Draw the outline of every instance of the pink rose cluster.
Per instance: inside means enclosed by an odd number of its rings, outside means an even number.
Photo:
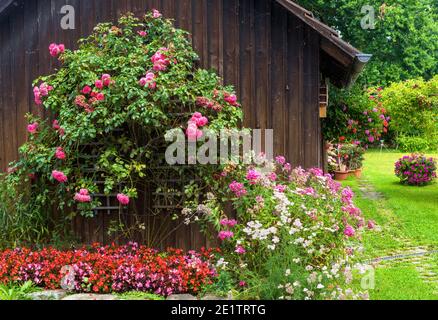
[[[52,170],[52,177],[57,181],[60,183],[66,183],[68,180],[67,176],[61,171],[54,170],[53,172]]]
[[[139,85],[142,87],[148,86],[149,89],[155,89],[156,87],[155,74],[151,72],[150,72],[146,74],[146,76],[141,78],[139,82]]]
[[[84,108],[87,113],[90,113],[94,111],[93,105],[97,103],[105,100],[105,94],[97,90],[102,90],[106,87],[108,87],[116,82],[111,78],[111,75],[107,74],[103,74],[100,79],[96,80],[94,84],[96,91],[91,86],[87,85],[81,90],[82,95],[76,96],[75,100],[75,104],[80,107]]]
[[[91,196],[89,195],[89,191],[86,189],[80,189],[79,193],[76,193],[74,197],[74,200],[81,203],[87,203],[91,202]]]
[[[188,126],[186,130],[186,134],[190,142],[191,141],[195,141],[203,136],[203,132],[199,129],[207,125],[209,121],[207,117],[203,116],[200,112],[195,112],[192,117],[188,122]]]
[[[53,57],[57,57],[61,54],[65,52],[65,46],[64,44],[60,44],[52,43],[51,45],[50,43],[49,49],[50,55]]]
[[[162,47],[152,56],[151,60],[153,64],[153,70],[156,71],[165,71],[170,64],[170,61],[166,53],[169,51],[168,48]]]
[[[39,87],[37,86],[35,86],[33,90],[34,96],[34,100],[37,105],[41,105],[42,103],[42,97],[44,97],[48,96],[50,91],[53,90],[53,87],[45,83],[41,83]]]

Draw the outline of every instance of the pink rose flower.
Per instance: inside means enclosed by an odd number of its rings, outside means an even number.
[[[59,146],[56,150],[55,155],[56,158],[60,160],[62,160],[66,159],[66,155],[62,148],[60,147]]]
[[[162,15],[158,10],[154,9],[152,10],[153,16],[153,18],[158,18],[162,17]]]
[[[86,189],[81,189],[80,192],[75,194],[74,200],[81,203],[86,203],[91,202],[91,196],[89,195],[89,191]]]
[[[96,99],[99,101],[101,101],[105,100],[105,95],[103,93],[99,93],[96,95]]]
[[[96,80],[95,83],[95,87],[99,89],[103,89],[104,85],[103,86],[103,81],[101,80]]]
[[[88,86],[86,86],[82,89],[81,93],[86,94],[86,95],[91,93],[92,92],[92,88],[91,87],[87,85]]]
[[[120,193],[120,194],[117,195],[117,199],[120,203],[121,205],[126,206],[130,203],[130,199],[129,196]]]
[[[39,124],[36,122],[32,124],[29,124],[27,127],[27,131],[31,134],[36,134],[37,132],[37,131]]]
[[[53,171],[52,172],[52,177],[57,181],[60,183],[64,183],[68,181],[68,179],[66,175],[63,172],[55,170]]]

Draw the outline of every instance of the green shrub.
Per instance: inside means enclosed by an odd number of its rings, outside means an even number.
[[[416,151],[420,151],[437,150],[438,146],[438,76],[436,76],[427,82],[421,79],[411,80],[394,84],[382,91],[382,100],[383,106],[387,109],[391,116],[391,128],[394,132],[396,136],[396,140],[402,150],[411,152]]]

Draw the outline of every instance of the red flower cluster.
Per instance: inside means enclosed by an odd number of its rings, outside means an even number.
[[[48,289],[57,289],[64,287],[76,292],[93,292],[97,293],[124,292],[133,290],[153,293],[166,296],[176,293],[197,293],[204,286],[212,283],[217,274],[213,264],[216,250],[203,250],[199,252],[191,251],[185,254],[182,250],[172,249],[161,252],[133,243],[123,246],[110,246],[102,247],[97,244],[88,249],[84,247],[76,250],[62,251],[52,248],[46,248],[39,251],[33,251],[27,248],[20,248],[0,252],[0,283],[31,281],[38,286]]]

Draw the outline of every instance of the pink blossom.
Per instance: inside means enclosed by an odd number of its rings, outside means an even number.
[[[87,189],[82,189],[78,192],[80,193],[76,193],[74,199],[75,201],[83,203],[91,202],[91,198]]]
[[[274,190],[280,193],[284,193],[286,191],[287,187],[284,185],[278,185],[274,187]]]
[[[141,37],[145,37],[149,34],[147,32],[142,30],[143,31],[139,31],[137,32]]]
[[[245,189],[243,184],[241,183],[236,182],[238,181],[233,181],[229,186],[230,190],[238,197],[241,197],[247,194],[247,190]]]
[[[269,173],[267,176],[269,179],[269,180],[273,181],[273,182],[277,180],[277,178],[278,178],[276,173],[274,172]]]
[[[56,57],[65,51],[65,47],[64,44],[60,44],[58,45],[54,43],[52,43],[49,47],[49,51],[51,56]]]
[[[234,233],[230,231],[220,231],[218,235],[218,238],[223,241],[227,239],[229,239],[233,237],[234,235]]]
[[[189,123],[188,127],[186,131],[186,134],[189,140],[189,141],[193,142],[197,140],[198,138],[202,137],[202,131],[199,130],[196,124],[194,123]],[[200,133],[200,131],[201,132],[201,136]]]
[[[125,206],[129,204],[130,200],[129,196],[120,193],[120,194],[117,195],[117,198],[120,203],[121,204]]]
[[[32,124],[30,124],[27,126],[27,130],[30,134],[34,134],[38,132],[37,131],[39,124],[36,122]]]
[[[376,224],[375,221],[371,220],[369,220],[367,224],[368,229],[372,230],[375,229]]]
[[[275,159],[278,164],[283,165],[286,163],[286,160],[284,156],[277,156]]]
[[[261,174],[257,171],[253,169],[249,169],[246,176],[246,179],[250,181],[251,184],[255,184],[257,180],[261,177]]]
[[[240,287],[244,287],[248,284],[244,281],[240,281],[239,284]]]
[[[101,78],[103,85],[108,87],[111,83],[111,76],[108,74],[103,74]]]
[[[105,95],[103,93],[99,93],[96,95],[96,99],[99,101],[101,101],[105,100]]]
[[[145,77],[141,78],[139,82],[139,85],[143,87],[147,85],[150,89],[154,89],[156,88],[155,75],[154,73],[150,72],[148,73],[147,73]]]
[[[99,89],[103,89],[104,85],[103,86],[103,81],[101,80],[96,80],[95,83],[95,87]]]
[[[225,93],[224,100],[231,105],[236,106],[237,104],[237,96],[233,94]]]
[[[154,9],[152,10],[153,14],[153,18],[158,18],[162,17],[162,15],[158,10]]]
[[[91,93],[92,92],[92,88],[91,87],[87,85],[87,86],[84,87],[81,91],[81,93],[86,94],[86,95]]]
[[[290,163],[286,163],[286,165],[285,163],[283,169],[288,172],[290,172],[292,169],[292,167]]]
[[[246,250],[241,246],[237,246],[235,251],[237,254],[241,254],[241,255],[246,253]]]
[[[347,225],[344,231],[344,235],[346,235],[348,237],[353,237],[355,234],[355,230],[352,226],[348,225]]]
[[[375,139],[374,136],[370,135],[368,138],[369,142],[372,143],[376,140]]]
[[[234,219],[230,219],[232,220],[226,219],[222,219],[220,222],[221,225],[223,226],[227,226],[232,228],[236,226],[239,223]]]
[[[61,147],[59,147],[56,149],[55,156],[56,158],[60,160],[64,160],[66,158],[66,154],[65,153]]]
[[[66,175],[63,172],[55,170],[53,171],[52,172],[52,177],[57,181],[60,183],[64,183],[68,181],[68,179]]]
[[[33,90],[35,103],[38,105],[41,105],[42,103],[42,97],[48,96],[49,92],[54,89],[53,88],[53,87],[45,83],[42,83],[39,87],[35,86]]]

